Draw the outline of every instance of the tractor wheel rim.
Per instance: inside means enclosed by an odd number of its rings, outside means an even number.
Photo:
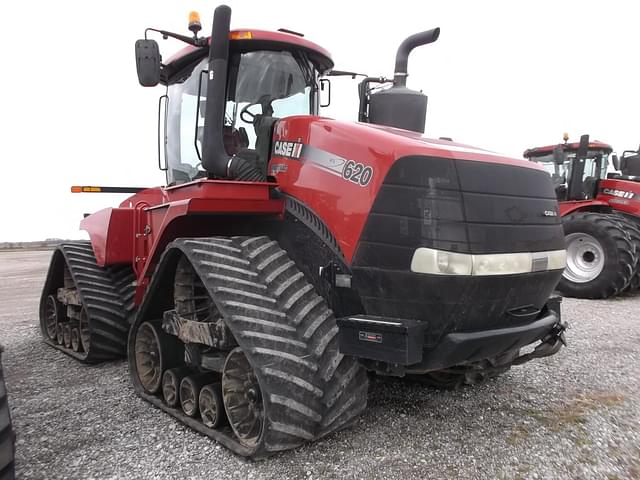
[[[205,425],[210,428],[214,428],[218,422],[219,414],[218,405],[214,393],[208,385],[201,390],[199,398],[199,407],[202,420]]]
[[[563,274],[566,279],[574,283],[587,283],[597,278],[603,270],[605,263],[605,255],[604,250],[600,242],[594,237],[588,234],[582,233],[573,233],[566,236],[567,256],[567,265]]]
[[[223,401],[229,422],[240,443],[249,448],[255,447],[259,441],[262,434],[265,417],[264,405],[260,387],[256,376],[247,358],[240,348],[236,348],[228,355],[223,369],[222,382],[222,391]]]
[[[181,382],[180,388],[180,400],[181,406],[185,414],[189,416],[194,416],[197,412],[198,403],[194,386],[191,382],[186,379]]]
[[[172,372],[168,371],[163,375],[162,385],[162,389],[164,398],[167,404],[171,406],[175,406],[178,402],[178,390],[179,386],[177,381],[178,379]]]
[[[139,379],[145,390],[152,393],[156,393],[161,386],[162,372],[161,349],[158,338],[155,331],[151,325],[145,322],[141,325],[136,334],[135,347],[135,358],[137,374]]]
[[[46,300],[45,311],[45,326],[46,332],[50,340],[56,341],[57,337],[57,333],[58,317],[57,312],[56,299],[53,295],[49,295]]]

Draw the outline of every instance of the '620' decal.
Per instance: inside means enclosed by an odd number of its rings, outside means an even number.
[[[351,160],[347,160],[345,164],[342,171],[342,175],[344,179],[364,187],[364,186],[368,185],[373,175],[373,169],[360,163],[355,162]]]

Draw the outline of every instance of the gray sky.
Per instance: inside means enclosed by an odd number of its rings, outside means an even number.
[[[450,136],[455,140],[519,157],[526,147],[559,142],[565,130],[576,140],[582,132],[612,144],[617,151],[637,147],[640,142],[639,114],[640,110],[639,3],[631,1],[427,1],[413,2],[329,1],[317,2],[232,0],[232,28],[251,27],[267,29],[290,28],[330,50],[338,68],[391,77],[396,47],[406,35],[438,26],[443,30],[437,43],[415,50],[409,60],[409,86],[429,94],[426,136]],[[157,100],[163,89],[144,89],[137,84],[133,50],[135,40],[142,37],[145,26],[187,33],[187,12],[198,9],[208,35],[215,1],[133,1],[126,2],[8,1],[0,3],[0,29],[3,62],[1,84],[3,94],[1,150],[4,175],[0,196],[1,221],[0,241],[36,240],[50,237],[83,238],[77,227],[83,213],[118,204],[125,195],[69,194],[71,184],[151,186],[163,183],[164,177],[156,168]],[[334,81],[332,105],[324,114],[351,121],[357,114],[356,81]],[[165,59],[182,45],[158,40]]]

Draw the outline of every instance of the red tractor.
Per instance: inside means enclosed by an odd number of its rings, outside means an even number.
[[[92,241],[65,243],[55,251],[42,295],[40,317],[45,342],[84,362],[96,362],[127,354],[134,388],[148,402],[241,455],[254,458],[293,448],[348,426],[367,405],[368,371],[383,375],[414,376],[448,387],[478,381],[534,358],[555,354],[565,341],[558,297],[551,296],[565,266],[564,238],[551,179],[540,166],[449,141],[423,138],[427,97],[406,87],[408,52],[438,38],[439,28],[407,37],[398,50],[394,79],[366,77],[361,93],[359,124],[318,117],[321,90],[334,66],[328,51],[291,31],[229,30],[231,9],[223,5],[215,10],[211,39],[196,37],[201,25],[195,16],[189,25],[194,37],[153,30],[188,43],[184,50],[162,62],[155,40],[139,40],[136,45],[138,77],[143,86],[166,85],[159,116],[160,150],[166,153],[167,186],[139,189],[117,207],[97,211],[80,222]],[[124,191],[112,188],[78,187],[78,191]],[[535,344],[525,355],[519,349]]]
[[[568,137],[565,133],[565,143],[529,149],[524,152],[524,157],[543,166],[551,175],[560,207],[566,237],[567,266],[557,288],[563,295],[581,298],[606,298],[623,291],[636,290],[640,285],[640,151],[625,151],[621,159],[612,153],[612,146],[596,141],[591,142],[588,135],[583,135],[579,143],[567,143]],[[606,173],[610,156],[613,166],[622,173]]]

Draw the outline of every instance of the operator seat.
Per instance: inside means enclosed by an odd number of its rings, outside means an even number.
[[[587,176],[583,181],[583,193],[587,199],[595,198],[596,194],[597,182],[597,178],[592,176]]]
[[[256,135],[256,151],[258,154],[260,163],[264,168],[265,172],[270,156],[274,124],[280,119],[276,117],[265,115],[257,115],[254,124]]]
[[[256,114],[253,124],[256,135],[255,149],[245,148],[240,149],[235,155],[246,159],[254,163],[261,172],[267,174],[267,165],[270,157],[273,129],[274,125],[280,118],[267,115]]]
[[[640,176],[640,154],[636,154],[628,157],[624,157],[621,163],[621,171],[622,175],[627,176],[635,177]]]

